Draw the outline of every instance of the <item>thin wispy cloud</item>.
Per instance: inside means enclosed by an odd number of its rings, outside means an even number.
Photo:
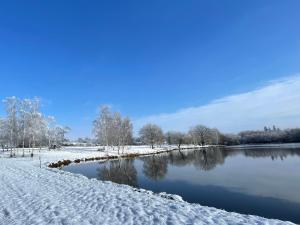
[[[150,116],[138,119],[133,122],[137,131],[143,125],[147,123],[155,123],[161,126],[165,131],[170,130],[175,130],[186,131],[191,127],[197,124],[203,124],[210,127],[215,127],[224,132],[236,132],[249,129],[261,129],[265,126],[270,126],[275,125],[282,128],[295,127],[300,127],[300,75],[295,75],[278,80],[274,80],[264,86],[252,91],[244,93],[228,96],[215,100],[208,104],[196,107],[192,107],[181,109],[176,112]]]

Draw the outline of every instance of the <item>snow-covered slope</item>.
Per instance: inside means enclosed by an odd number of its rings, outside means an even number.
[[[42,168],[39,168],[39,158],[37,154],[34,159],[24,158],[18,158],[12,159],[4,157],[0,158],[0,224],[5,225],[16,224],[20,225],[49,224],[123,224],[242,224],[292,224],[287,222],[283,222],[276,220],[270,220],[255,216],[250,216],[227,212],[218,209],[201,206],[197,204],[191,204],[178,200],[170,200],[162,197],[149,191],[138,191],[128,186],[115,184],[110,182],[104,182],[93,179],[89,179],[81,175],[77,175],[55,169],[48,169],[43,162]],[[41,157],[45,162],[53,160],[63,159],[67,156],[73,159],[77,158],[79,153],[77,150],[71,149],[62,152],[51,152],[41,151]],[[86,152],[81,152],[81,154],[89,154]]]

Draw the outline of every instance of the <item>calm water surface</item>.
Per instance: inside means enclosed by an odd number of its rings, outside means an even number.
[[[100,180],[106,180],[151,190],[155,192],[165,192],[180,195],[185,201],[246,214],[254,214],[269,218],[275,218],[300,223],[300,145],[289,145],[253,146],[243,146],[227,148],[209,148],[203,151],[197,150],[174,151],[174,152],[140,158],[119,160],[103,162],[97,162],[78,164],[72,164],[62,169],[70,172],[82,174],[90,178],[96,178]]]

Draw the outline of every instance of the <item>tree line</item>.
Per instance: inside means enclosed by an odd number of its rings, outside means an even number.
[[[284,129],[280,129],[275,126],[271,127],[273,128],[266,127],[265,126],[263,130],[255,130],[243,131],[239,133],[236,135],[224,135],[224,144],[228,145],[249,144],[261,144],[282,143],[300,143],[300,128]]]
[[[120,113],[116,112],[112,112],[108,106],[102,106],[99,114],[93,123],[93,132],[96,138],[96,142],[97,144],[113,148],[117,147],[118,151],[128,145],[135,143],[146,144],[153,147],[162,145],[166,143],[170,145],[177,145],[179,149],[183,144],[206,145],[216,145],[220,144],[221,133],[216,129],[212,129],[202,125],[195,126],[187,133],[172,131],[164,133],[162,129],[158,125],[152,124],[147,124],[140,129],[138,139],[133,139],[133,126],[131,120],[127,117],[122,117]]]
[[[10,155],[14,157],[17,148],[23,148],[22,156],[25,156],[25,148],[31,148],[31,156],[33,156],[34,148],[38,147],[47,146],[50,148],[54,148],[62,145],[65,140],[65,135],[70,129],[70,128],[58,125],[55,121],[55,118],[51,116],[45,116],[41,111],[41,106],[40,99],[36,97],[31,99],[21,99],[14,97],[8,97],[3,100],[4,106],[5,104],[6,117],[0,118],[0,145],[3,150],[10,150]]]
[[[129,117],[124,117],[118,112],[111,111],[110,107],[104,105],[101,108],[99,114],[93,122],[93,133],[95,137],[94,143],[100,145],[113,148],[117,148],[118,152],[124,151],[125,146],[136,144],[145,144],[151,146],[151,148],[165,144],[171,145],[175,145],[180,149],[182,145],[193,145],[197,146],[212,145],[227,145],[250,144],[277,143],[287,143],[300,142],[300,128],[282,130],[273,126],[272,128],[266,127],[262,130],[258,131],[244,131],[237,134],[224,134],[215,128],[210,128],[203,125],[197,125],[189,129],[189,132],[169,131],[164,133],[160,126],[153,124],[146,124],[139,130],[138,137],[134,139],[133,130],[133,126]],[[49,148],[55,148],[63,145],[66,140],[65,137],[70,128],[58,125],[55,121],[55,118],[51,116],[45,116],[41,111],[41,106],[40,99],[36,97],[31,99],[21,99],[14,97],[8,97],[3,100],[7,117],[0,117],[0,147],[4,150],[10,150],[11,156],[15,155],[16,148],[23,148],[23,157],[25,148],[32,148],[31,156],[35,147],[49,146]],[[92,139],[81,139],[88,143]]]
[[[193,145],[197,146],[212,145],[228,145],[251,144],[283,143],[300,142],[300,129],[298,128],[282,130],[273,126],[272,128],[264,127],[264,130],[259,131],[243,131],[237,134],[227,134],[221,133],[217,128],[210,128],[203,125],[197,125],[190,128],[188,132],[170,131],[164,133],[160,126],[153,124],[145,124],[139,131],[139,135],[137,138],[133,138],[133,127],[131,121],[128,117],[122,118],[121,114],[117,112],[112,112],[108,106],[102,106],[99,114],[94,123],[94,129],[93,129],[96,139],[96,143],[100,145],[120,148],[124,149],[124,146],[134,144],[146,144],[153,148],[156,146],[160,146],[164,144],[175,145],[180,149],[182,145]]]

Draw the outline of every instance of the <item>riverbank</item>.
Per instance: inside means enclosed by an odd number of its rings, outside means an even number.
[[[200,149],[210,147],[208,146],[183,146],[179,149],[179,148],[174,146],[164,147],[149,148],[148,146],[132,146],[125,150],[119,150],[119,151],[114,149],[104,150],[99,151],[99,148],[88,148],[92,151],[96,149],[97,153],[93,152],[92,154],[85,155],[81,155],[81,157],[80,158],[72,159],[65,159],[50,163],[47,167],[54,168],[60,168],[64,166],[66,166],[72,163],[77,163],[95,161],[100,161],[116,159],[129,158],[142,156],[153,155],[164,153],[167,153],[172,151],[181,150],[196,149]],[[80,152],[85,154],[87,152]],[[68,148],[71,149],[73,148]]]
[[[95,148],[67,148],[63,150],[57,151],[36,150],[33,158],[28,157],[8,158],[5,154],[1,156],[0,171],[0,224],[76,224],[293,224],[286,222],[266,219],[256,216],[243,215],[235,213],[231,213],[217,209],[184,202],[179,198],[169,199],[145,190],[137,192],[134,188],[109,182],[104,182],[93,179],[88,179],[81,175],[76,175],[56,169],[49,169],[48,164],[62,160],[71,160],[110,156],[119,156],[116,151],[100,152]],[[126,154],[153,154],[163,150],[139,146],[127,149]]]

